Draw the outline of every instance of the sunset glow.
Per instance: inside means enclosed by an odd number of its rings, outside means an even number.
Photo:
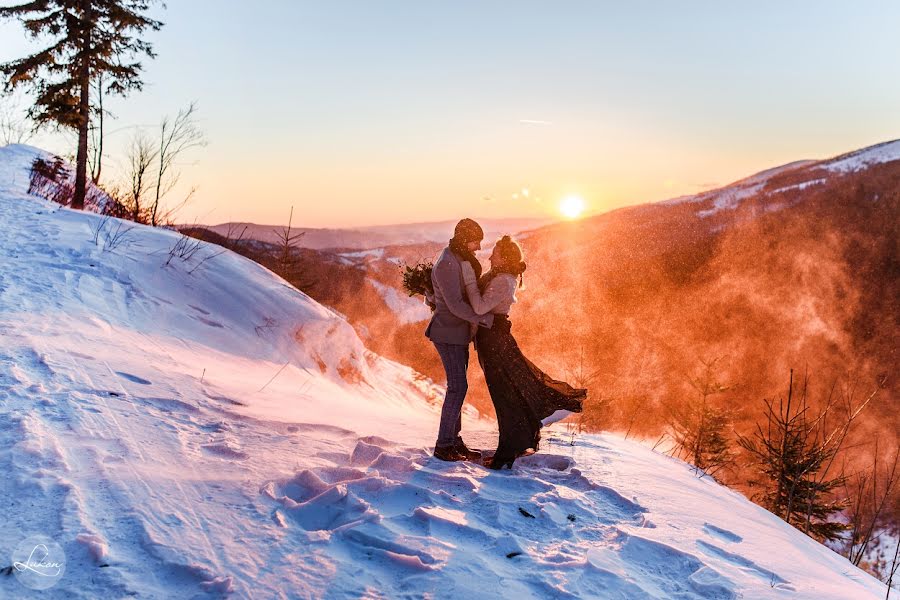
[[[150,129],[194,99],[210,145],[185,157],[183,175],[171,200],[176,203],[197,188],[179,215],[182,222],[221,223],[236,220],[283,225],[294,205],[295,221],[305,227],[351,227],[451,220],[470,214],[486,218],[562,218],[558,202],[573,189],[589,200],[602,188],[603,202],[589,205],[590,212],[693,194],[793,160],[820,159],[896,137],[900,127],[900,81],[880,77],[878,93],[868,96],[870,73],[888,73],[899,48],[894,31],[900,12],[898,5],[855,6],[851,22],[842,3],[825,2],[812,18],[808,7],[787,2],[776,21],[754,4],[687,9],[677,3],[656,2],[650,12],[626,4],[580,3],[565,10],[542,2],[514,12],[502,5],[418,3],[404,21],[377,4],[353,3],[351,11],[326,3],[269,2],[276,20],[248,5],[222,12],[209,2],[172,2],[164,9],[156,3],[150,13],[167,25],[147,38],[158,45],[158,57],[145,63],[148,84],[140,94],[107,97],[104,107],[117,117],[104,144],[103,177],[128,182],[122,158],[136,129]],[[18,22],[0,21],[0,63],[41,47],[24,36]],[[47,127],[30,143],[62,155],[71,152],[70,140]],[[472,27],[471,9],[478,12],[478,34],[460,49],[457,34]],[[845,50],[829,61],[809,62],[800,48],[811,56],[831,56],[836,38]],[[757,36],[735,36],[727,24],[737,23]],[[819,112],[806,109],[824,96],[830,100]],[[671,65],[694,65],[684,73],[673,71]],[[778,102],[763,92],[778,89]]]
[[[562,200],[559,207],[561,214],[568,219],[576,219],[580,217],[584,211],[585,207],[585,202],[580,196],[569,196]]]

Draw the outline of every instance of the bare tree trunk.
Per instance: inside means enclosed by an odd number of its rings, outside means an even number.
[[[0,144],[4,145],[15,144],[25,144],[34,136],[34,130],[33,126],[29,126],[29,119],[20,110],[19,104],[12,94],[7,95],[0,95]]]
[[[898,540],[890,568],[887,582],[887,592],[885,598],[887,600],[889,599],[891,592],[893,579],[900,565],[900,540]]]
[[[780,451],[781,462],[779,466],[780,475],[778,479],[777,488],[776,502],[780,502],[784,489],[783,481],[784,477],[784,464],[783,460],[786,450],[788,427],[786,424],[781,433],[782,437],[781,442],[781,453]],[[793,383],[793,369],[790,369],[789,390],[787,402],[787,418],[789,419],[791,410]],[[789,512],[782,517],[787,522],[789,522]],[[781,517],[782,515],[776,515]]]
[[[155,196],[150,207],[150,225],[157,226],[161,219],[169,219],[176,208],[160,215],[160,204],[164,196],[173,189],[179,178],[176,165],[176,161],[183,153],[192,148],[205,145],[204,135],[195,122],[197,108],[196,103],[192,102],[184,109],[180,110],[174,118],[164,117],[160,125],[159,142],[159,147],[157,151],[158,168],[155,185]],[[186,203],[195,191],[192,189],[182,204]]]
[[[98,116],[94,148],[91,172],[91,177],[94,184],[98,184],[101,175],[104,138],[104,119],[103,96],[103,84],[102,77],[97,77],[97,85]]]
[[[86,7],[82,17],[83,23],[80,74],[80,91],[78,145],[76,164],[76,175],[74,195],[71,205],[73,209],[83,209],[86,195],[89,126],[90,122],[90,74],[89,53],[91,42],[90,8],[89,3],[85,3]]]
[[[699,425],[695,442],[694,455],[693,463],[696,469],[705,470],[705,465],[703,464],[704,442],[704,438],[706,431],[706,410],[707,396],[705,389],[701,396],[702,400],[701,405]]]
[[[155,197],[150,212],[150,225],[157,226],[157,216],[160,200],[163,194],[161,191],[162,183],[169,164],[166,159],[168,128],[168,117],[164,117],[160,129],[160,145],[157,153],[159,162],[159,166],[155,189]]]

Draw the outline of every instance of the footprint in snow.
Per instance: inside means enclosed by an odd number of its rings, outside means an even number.
[[[701,540],[697,540],[698,547],[708,554],[716,557],[734,566],[751,572],[763,580],[769,583],[771,587],[778,587],[782,589],[791,590],[793,589],[789,582],[772,571],[761,566],[749,559],[736,553],[730,552],[713,544]]]
[[[593,548],[587,552],[587,562],[592,567],[589,571],[590,576],[601,576],[605,581],[611,573],[616,573],[622,580],[616,583],[637,586],[628,597],[704,598],[730,600],[737,598],[733,584],[728,578],[702,561],[699,557],[662,542],[624,531],[616,528],[613,534],[606,539],[607,549]]]
[[[202,317],[193,317],[197,320],[209,326],[217,328],[225,328],[224,325],[216,321]]]
[[[195,305],[191,304],[188,304],[189,307],[200,313],[204,315],[209,315],[210,313],[204,309]]]
[[[124,372],[118,372],[117,370],[116,374],[134,383],[145,385],[151,385],[152,382],[137,376]]]
[[[224,396],[205,393],[206,396],[211,399],[214,400],[232,405],[241,406],[246,406],[246,404],[240,401]]]
[[[732,532],[709,523],[704,523],[704,531],[709,535],[729,542],[738,543],[743,541],[742,537]]]
[[[175,398],[163,397],[134,397],[134,401],[146,403],[166,412],[175,412],[198,413],[200,409],[196,406]]]
[[[244,452],[237,446],[233,443],[229,441],[222,441],[208,444],[203,444],[202,447],[206,452],[222,458],[234,460],[244,460],[250,456]]]

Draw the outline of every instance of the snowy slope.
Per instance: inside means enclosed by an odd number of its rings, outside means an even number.
[[[421,301],[421,296],[411,297],[403,293],[395,288],[382,283],[370,277],[368,281],[379,293],[388,307],[393,312],[400,324],[428,321],[431,316],[431,310]]]
[[[821,166],[830,171],[841,173],[860,170],[872,165],[900,160],[900,139],[872,146],[840,156],[824,162]]]
[[[662,201],[658,204],[676,204],[685,202],[696,203],[707,203],[711,204],[710,208],[697,212],[700,217],[707,217],[721,211],[735,208],[742,200],[752,197],[760,192],[771,178],[786,172],[806,167],[815,163],[815,161],[807,160],[801,160],[765,170],[724,187],[692,195],[682,196]]]
[[[1,598],[194,598],[493,597],[708,598],[883,598],[884,585],[731,491],[693,475],[687,465],[613,436],[580,435],[571,446],[560,430],[540,454],[518,461],[514,471],[497,473],[472,464],[443,464],[427,454],[437,425],[436,388],[406,368],[366,352],[350,325],[256,264],[204,244],[190,258],[168,260],[179,234],[138,226],[115,245],[104,242],[117,225],[27,196],[27,152],[0,150],[0,470],[0,498],[6,509],[0,525],[0,570],[32,535],[42,535],[61,546],[65,575],[43,593],[24,586],[18,573],[0,577]],[[468,439],[486,446],[494,443],[491,425],[469,418],[463,422]],[[96,243],[91,229],[103,227]]]
[[[878,144],[835,157],[819,161],[807,160],[797,161],[766,170],[718,189],[708,191],[693,195],[683,196],[664,201],[659,204],[676,204],[685,202],[702,203],[708,207],[697,212],[700,217],[708,217],[724,210],[734,209],[744,200],[755,196],[765,189],[768,183],[777,176],[793,172],[800,180],[807,171],[806,181],[766,192],[770,196],[792,190],[801,190],[811,185],[818,185],[826,181],[822,176],[823,171],[830,174],[839,175],[864,169],[874,165],[900,160],[900,139]],[[775,202],[774,209],[781,205]]]

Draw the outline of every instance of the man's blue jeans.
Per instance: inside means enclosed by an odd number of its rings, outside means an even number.
[[[446,393],[442,409],[437,442],[437,446],[445,447],[454,445],[461,439],[459,435],[461,430],[461,414],[468,387],[466,374],[469,358],[469,345],[463,345],[439,343],[435,342],[434,344],[442,361],[447,379]]]

